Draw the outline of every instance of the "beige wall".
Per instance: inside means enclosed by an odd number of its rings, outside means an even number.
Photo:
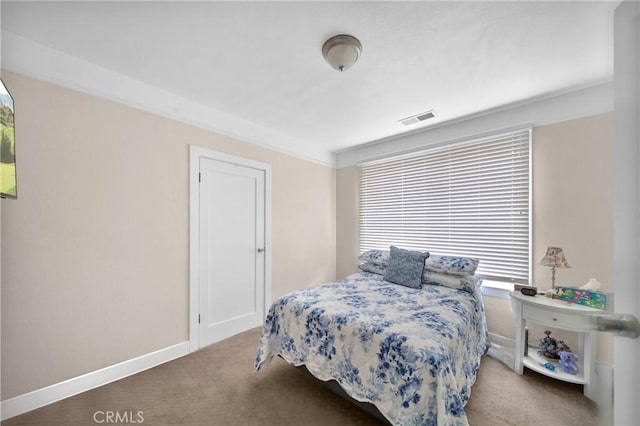
[[[2,303],[1,293],[2,283],[2,273],[1,250],[1,225],[0,228],[0,366],[2,361],[1,347],[2,335],[2,311],[1,307]],[[2,219],[1,215],[2,207],[2,201],[0,201],[0,225]],[[2,391],[0,385],[0,402],[2,399]],[[2,376],[0,368],[0,380]],[[1,409],[0,411],[0,419],[1,417]]]
[[[271,164],[273,172],[272,228],[273,234],[273,296],[355,272],[358,249],[358,167],[333,169],[130,108],[5,71],[2,76],[16,100],[20,200],[2,203],[2,318],[2,399],[8,398],[188,340],[188,144],[193,144]],[[612,115],[604,114],[533,129],[533,259],[535,264],[547,245],[561,245],[573,268],[558,271],[558,282],[578,286],[594,276],[612,291]],[[514,319],[506,300],[486,297],[489,331],[512,338]],[[533,264],[533,282],[541,288],[548,287],[549,269]],[[611,363],[611,339],[601,334],[598,360]]]
[[[603,114],[535,128],[533,133],[532,156],[532,239],[533,283],[541,289],[550,288],[550,269],[537,264],[548,245],[561,246],[572,268],[557,270],[557,284],[582,285],[593,277],[602,282],[604,291],[613,291],[613,201],[612,197],[613,183],[612,157],[613,147],[612,114]],[[357,253],[358,237],[358,205],[353,199],[339,196],[341,191],[352,192],[357,185],[358,173],[356,166],[337,170],[338,199],[337,204],[337,222],[341,231],[337,236],[337,266],[338,276],[355,272],[357,263],[352,253]],[[490,332],[513,338],[515,333],[515,317],[510,311],[509,300],[485,297],[488,324]],[[609,364],[612,360],[612,340],[609,334],[599,333],[598,359]],[[554,330],[554,335],[567,340],[570,345],[575,345],[575,334]],[[543,328],[533,325],[529,335],[534,339],[542,336]]]
[[[603,283],[603,291],[613,292],[613,113],[593,116],[535,128],[533,134],[532,158],[533,162],[532,238],[533,284],[542,289],[551,288],[550,268],[537,265],[547,246],[561,246],[572,268],[556,270],[556,283],[577,286],[583,285],[592,277]],[[612,334],[599,332],[598,361],[612,364]],[[576,346],[574,334],[555,330],[554,334]],[[542,337],[543,327],[530,326],[530,336]]]
[[[13,73],[3,72],[3,79],[15,98],[18,174],[20,197],[16,202],[2,202],[2,399],[6,399],[188,340],[188,144],[192,144],[272,164],[272,281],[274,298],[292,290],[334,279],[336,270],[335,169],[307,161]]]
[[[359,253],[359,170],[357,166],[342,168],[337,169],[336,176],[337,183],[336,188],[336,196],[337,212],[336,219],[337,241],[336,264],[336,274],[338,278],[346,276],[355,272],[358,264],[357,257]]]

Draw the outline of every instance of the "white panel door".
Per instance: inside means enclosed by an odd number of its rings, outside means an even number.
[[[637,1],[624,1],[616,7],[614,15],[614,208],[614,309],[620,313],[628,313],[640,318],[640,181],[640,159],[638,118],[640,114],[640,72],[640,7]],[[614,337],[614,413],[613,424],[618,425],[640,425],[640,339],[630,339],[622,337]]]
[[[264,317],[265,277],[265,171],[254,168],[200,157],[200,220],[199,311],[200,316],[199,331],[199,346],[202,347],[262,324]]]

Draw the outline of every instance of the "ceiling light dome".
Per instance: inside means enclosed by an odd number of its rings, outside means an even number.
[[[322,48],[322,54],[326,61],[335,69],[342,72],[353,66],[358,59],[362,50],[362,46],[358,39],[349,35],[336,35],[325,42]]]

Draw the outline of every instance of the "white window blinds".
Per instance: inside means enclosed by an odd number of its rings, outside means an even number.
[[[527,283],[529,276],[529,239],[530,129],[526,129],[431,149],[360,165],[360,250],[387,249],[392,245],[410,249],[426,250],[436,254],[458,255],[480,258],[480,265],[476,274],[492,280]]]

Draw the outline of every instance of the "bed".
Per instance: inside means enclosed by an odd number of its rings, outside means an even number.
[[[273,303],[267,314],[255,361],[256,372],[267,366],[274,356],[279,356],[294,366],[304,366],[312,375],[323,381],[335,380],[348,396],[358,401],[371,403],[391,424],[406,425],[468,425],[464,407],[469,398],[481,357],[487,350],[487,331],[483,302],[478,286],[467,286],[466,290],[425,283],[424,277],[420,288],[413,288],[386,281],[380,273],[362,271],[337,281],[284,295]]]

